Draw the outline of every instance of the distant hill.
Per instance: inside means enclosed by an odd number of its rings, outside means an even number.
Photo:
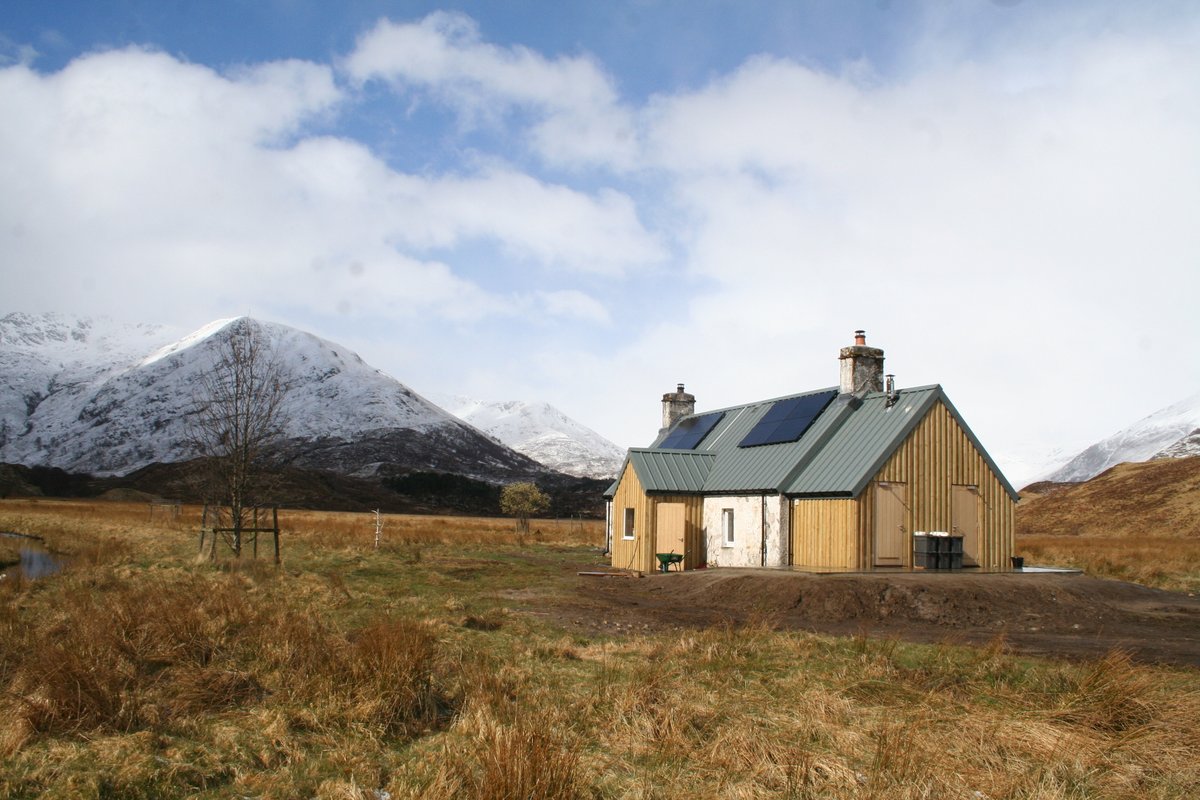
[[[434,395],[433,399],[443,408],[510,447],[553,469],[579,477],[613,478],[623,462],[626,451],[547,403],[519,401],[488,402],[461,396],[445,396]]]
[[[1200,457],[1191,457],[1120,464],[1085,482],[1068,484],[1044,482],[1026,487],[1016,511],[1016,530],[1019,535],[1039,535],[1056,534],[1123,537],[1150,536],[1200,537]]]

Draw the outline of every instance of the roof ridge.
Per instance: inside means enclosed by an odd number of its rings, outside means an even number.
[[[837,391],[839,387],[835,386],[828,386],[821,388],[787,394],[777,397],[758,400],[729,406],[722,408],[709,409],[702,411],[698,411],[681,418],[679,420],[715,413],[728,413],[734,410],[765,404],[772,404],[784,400],[796,397],[818,394],[830,391]]]

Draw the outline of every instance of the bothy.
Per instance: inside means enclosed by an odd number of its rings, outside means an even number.
[[[891,376],[883,376],[884,351],[866,345],[865,334],[857,330],[855,344],[841,349],[839,386],[696,414],[693,397],[682,390],[663,396],[664,427],[651,447],[631,449],[615,483],[606,491],[610,549],[615,567],[651,572],[659,566],[658,554],[681,554],[685,570],[705,566],[796,566],[808,568],[857,570],[913,566],[914,533],[944,531],[963,537],[963,565],[1000,569],[1008,564],[1013,551],[1013,521],[1017,495],[939,385],[895,389]]]

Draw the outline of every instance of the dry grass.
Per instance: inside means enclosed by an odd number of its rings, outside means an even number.
[[[518,543],[514,520],[506,518],[466,517],[436,517],[413,515],[384,515],[383,543],[388,546],[439,545],[505,545]],[[331,548],[361,548],[374,546],[374,515],[339,512],[288,512],[286,516],[287,531],[290,535],[310,541],[316,546]],[[536,520],[530,520],[530,531],[524,538],[524,544],[553,544],[573,546],[602,545],[604,541],[604,522],[599,520]]]
[[[1021,535],[1016,538],[1016,552],[1024,557],[1027,564],[1036,564],[1077,567],[1092,575],[1128,581],[1158,588],[1195,593],[1200,592],[1200,538],[1145,537],[1127,538],[1085,536]]]
[[[373,525],[368,515],[287,514],[283,570],[266,561],[214,565],[195,559],[194,508],[178,523],[149,523],[144,506],[0,502],[0,527],[45,535],[75,557],[66,573],[36,582],[5,581],[0,590],[0,797],[185,797],[472,798],[689,797],[778,798],[1175,798],[1200,795],[1200,674],[1135,664],[1119,652],[1089,664],[1054,663],[1016,657],[998,640],[986,648],[928,647],[867,638],[837,639],[775,629],[770,620],[675,634],[614,639],[571,636],[509,606],[512,596],[572,591],[563,569],[595,546],[595,531],[544,528],[545,543],[517,546],[510,521],[388,518],[383,549],[372,551]]]
[[[1159,588],[1195,592],[1200,590],[1200,457],[1121,464],[1082,484],[1042,485],[1021,498],[1016,514],[1016,552],[1031,563],[1078,567],[1090,574],[1135,582]]]
[[[0,501],[0,529],[45,536],[64,551],[72,552],[72,546],[84,541],[93,543],[108,536],[120,536],[122,541],[137,540],[143,545],[152,539],[184,539],[199,529],[203,509],[198,506],[183,506],[177,518],[142,503],[69,500],[22,499]],[[385,545],[440,544],[502,545],[516,543],[516,527],[514,519],[483,517],[437,517],[416,515],[384,514],[382,540]],[[280,512],[282,534],[326,548],[369,548],[374,545],[375,515],[362,513],[288,510]],[[603,545],[605,524],[600,520],[567,520],[531,519],[526,544]]]

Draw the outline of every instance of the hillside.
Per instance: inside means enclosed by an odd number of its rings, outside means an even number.
[[[1016,512],[1016,530],[1018,535],[1076,535],[1118,537],[1200,537],[1200,457],[1192,457],[1120,464],[1083,483],[1071,484],[1036,483],[1024,491]]]

